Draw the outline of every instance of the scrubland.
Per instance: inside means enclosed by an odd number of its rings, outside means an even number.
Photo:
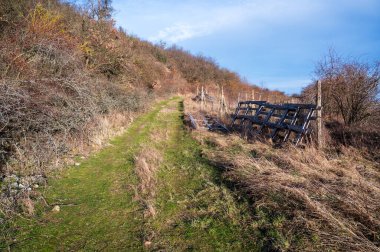
[[[116,28],[109,9],[104,6],[78,6],[55,0],[44,1],[4,0],[0,5],[0,249],[24,250],[29,248],[50,250],[59,249],[83,250],[106,249],[172,250],[267,251],[380,251],[380,202],[379,65],[367,65],[345,60],[332,55],[317,67],[316,78],[322,79],[325,147],[317,149],[312,140],[297,147],[287,144],[279,146],[263,139],[243,139],[237,131],[226,134],[199,129],[191,130],[184,126],[188,111],[202,124],[203,116],[210,115],[217,117],[228,126],[230,117],[216,111],[222,86],[231,112],[237,100],[251,99],[252,95],[272,102],[289,101],[290,97],[281,92],[261,88],[251,85],[234,73],[221,67],[213,60],[202,55],[195,56],[176,46],[168,46],[164,43],[153,44],[131,35],[121,28]],[[217,100],[205,109],[191,99],[201,87]],[[299,102],[313,103],[315,99],[315,84],[310,84],[297,98]]]
[[[109,14],[104,14],[104,6],[90,7],[73,5],[59,1],[13,1],[7,0],[0,3],[0,94],[0,168],[1,174],[17,173],[26,175],[45,172],[63,165],[76,155],[85,154],[105,142],[128,125],[138,113],[151,105],[154,100],[165,98],[173,94],[195,91],[200,85],[214,89],[223,85],[230,97],[234,97],[243,90],[249,91],[253,89],[236,74],[220,67],[212,60],[202,56],[194,56],[175,46],[169,47],[163,44],[155,45],[128,34],[121,28],[116,28],[114,22]]]

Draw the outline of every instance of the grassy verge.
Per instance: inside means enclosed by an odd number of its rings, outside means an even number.
[[[26,251],[35,250],[96,250],[104,248],[111,249],[135,249],[141,246],[141,207],[133,198],[137,180],[134,171],[134,154],[139,148],[142,142],[146,141],[151,129],[150,122],[154,120],[160,109],[168,103],[163,101],[150,112],[136,120],[124,135],[113,140],[111,145],[85,161],[78,167],[71,167],[61,174],[57,174],[57,178],[51,180],[48,187],[42,192],[48,206],[41,207],[37,217],[32,219],[20,218],[16,224],[18,231],[17,241],[11,246],[16,250]],[[49,210],[55,205],[59,205],[61,210],[58,214]]]
[[[215,250],[220,251],[243,250],[253,250],[255,246],[248,204],[243,200],[238,200],[226,186],[221,183],[220,173],[202,157],[200,147],[183,128],[183,105],[179,97],[157,104],[151,111],[135,121],[124,135],[112,141],[111,145],[83,162],[79,166],[69,168],[56,176],[42,192],[46,203],[41,200],[36,216],[28,218],[20,217],[14,224],[17,235],[9,246],[14,251],[79,251],[86,251],[104,250],[111,251],[168,250],[174,251],[193,250]],[[137,168],[140,163],[151,173],[148,177]],[[155,150],[159,162],[151,162],[151,149]],[[50,211],[56,205],[60,206],[60,212]]]

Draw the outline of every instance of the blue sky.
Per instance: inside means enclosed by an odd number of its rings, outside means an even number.
[[[358,58],[364,61],[371,61],[380,60],[380,0],[233,0],[182,0],[178,1],[170,0],[114,0],[113,5],[116,11],[115,18],[118,26],[122,26],[129,33],[153,42],[166,41],[168,45],[176,44],[195,54],[200,54],[214,58],[220,65],[236,72],[253,84],[283,91],[289,94],[300,91],[302,87],[310,83],[315,64],[328,52],[329,48],[334,48],[338,54]]]

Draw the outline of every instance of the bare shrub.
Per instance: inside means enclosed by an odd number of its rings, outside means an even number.
[[[64,155],[68,154],[74,146],[69,144],[69,139],[75,136],[78,142],[86,142],[89,146],[91,137],[90,131],[99,129],[84,127],[99,114],[107,114],[118,111],[123,112],[133,112],[140,108],[142,104],[137,93],[130,93],[115,86],[96,86],[106,84],[96,83],[78,82],[68,79],[46,79],[33,81],[4,81],[0,83],[0,90],[3,94],[0,98],[0,117],[1,163],[4,173],[5,165],[14,171],[19,167],[19,172],[33,173],[40,172],[53,163],[58,162],[56,166],[63,165],[58,160]]]
[[[329,135],[331,145],[337,146],[341,145],[352,146],[359,148],[364,151],[367,157],[373,160],[378,160],[380,128],[378,124],[380,117],[379,82],[380,84],[380,67],[379,63],[372,64],[368,63],[364,63],[357,60],[339,57],[335,52],[331,50],[326,58],[317,64],[315,72],[315,78],[322,80],[322,110],[323,116]],[[301,96],[304,102],[314,102],[316,94],[316,86],[313,84],[304,89]]]
[[[42,76],[67,77],[74,72],[80,65],[82,63],[77,61],[78,57],[71,52],[58,48],[53,44],[45,44],[43,40],[38,43],[33,45],[25,51],[25,56],[28,62],[32,67],[38,71],[35,75]]]
[[[317,65],[315,73],[317,79],[322,80],[322,89],[324,113],[329,116],[344,120],[342,121],[347,125],[351,125],[365,121],[378,114],[377,110],[379,105],[379,98],[380,68],[380,64],[376,64],[362,63],[356,60],[344,59],[340,57],[331,50],[329,55]],[[314,84],[304,90],[304,97],[310,98],[316,93],[312,91]]]

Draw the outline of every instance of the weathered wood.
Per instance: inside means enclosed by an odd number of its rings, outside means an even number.
[[[202,85],[201,94],[201,110],[204,110],[205,97],[204,88]]]
[[[244,120],[245,116],[247,116],[251,115],[257,111],[265,102],[263,101],[242,101],[244,102],[239,102],[234,114],[232,118],[232,124],[234,124],[236,120]]]
[[[274,140],[280,138],[284,142],[288,140],[292,131],[295,136],[292,141],[297,145],[301,142],[305,135],[310,133],[309,126],[311,121],[317,119],[315,115],[315,111],[318,111],[319,106],[312,104],[271,104],[264,101],[240,101],[232,118],[232,127],[240,120],[240,129],[255,135],[260,134],[264,131],[265,127],[270,133],[268,136]],[[242,128],[244,122],[246,128]],[[282,137],[278,134],[283,132]],[[245,123],[247,120],[249,123]]]
[[[224,125],[214,118],[206,117],[204,117],[203,120],[205,126],[211,131],[221,131],[226,133],[230,132],[229,131],[225,125]]]
[[[318,146],[319,148],[323,148],[324,141],[323,137],[323,133],[322,124],[323,126],[322,117],[322,84],[320,80],[318,80],[317,85],[317,105],[319,108],[317,111],[317,130]]]
[[[188,116],[190,120],[191,125],[193,129],[197,129],[197,124],[195,120],[191,114],[189,113],[187,113]]]
[[[219,114],[220,112],[220,116],[224,115],[227,111],[227,106],[224,94],[224,88],[222,85],[221,90],[220,106]]]

